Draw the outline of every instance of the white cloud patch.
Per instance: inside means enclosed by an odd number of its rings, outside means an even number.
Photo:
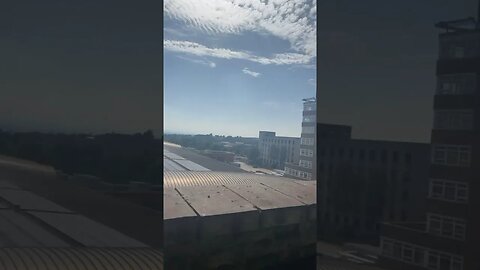
[[[256,78],[260,76],[262,74],[257,72],[252,71],[247,68],[243,68],[245,69],[242,69],[242,72],[248,75],[252,76]]]
[[[316,86],[316,79],[312,78],[310,79],[308,79],[307,83],[308,81],[308,84],[315,86]]]
[[[195,42],[174,40],[164,40],[164,49],[174,52],[188,54],[205,57],[212,57],[226,59],[235,59],[251,61],[265,65],[271,64],[278,65],[290,65],[294,64],[301,65],[307,65],[313,57],[307,55],[295,53],[287,53],[275,54],[270,57],[257,56],[245,51],[237,51],[224,48],[211,48]]]
[[[203,65],[208,66],[211,68],[215,68],[217,64],[211,61],[198,59],[193,59],[181,56],[178,56],[178,58],[194,63]]]
[[[300,54],[308,56],[309,58],[316,57],[316,0],[193,0],[164,0],[164,12],[169,17],[183,22],[189,26],[199,29],[210,34],[222,33],[233,34],[238,34],[249,31],[252,32],[268,33],[289,42],[293,50]]]

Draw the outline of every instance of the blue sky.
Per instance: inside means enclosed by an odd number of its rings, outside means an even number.
[[[286,0],[266,1],[244,0],[164,0],[164,129],[166,133],[173,132],[195,134],[213,133],[214,134],[240,136],[258,136],[258,130],[270,130],[285,136],[300,136],[301,125],[302,98],[314,97],[316,88],[316,0]]]

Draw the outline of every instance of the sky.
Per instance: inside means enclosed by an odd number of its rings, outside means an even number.
[[[272,1],[238,0],[164,0],[164,129],[166,133],[210,134],[254,137],[261,130],[271,130],[282,136],[300,136],[302,116],[302,99],[316,96],[316,0],[276,0]]]
[[[130,133],[143,132],[148,129],[153,129],[159,137],[162,130],[162,35],[161,2],[156,0],[144,0],[141,5],[132,5],[132,1],[122,0],[84,0],[75,2],[59,0],[24,0],[22,1],[1,1],[0,10],[0,129],[19,131],[89,132],[96,133],[112,132]]]
[[[433,27],[436,22],[459,19],[471,16],[476,18],[477,0],[405,0],[401,1],[385,0],[329,0],[319,1],[318,8],[318,75],[318,121],[326,123],[344,124],[353,126],[353,136],[357,138],[423,142],[429,142],[433,116],[433,99],[435,87],[435,68],[438,51],[438,34],[442,31]]]

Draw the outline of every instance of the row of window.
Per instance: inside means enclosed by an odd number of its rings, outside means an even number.
[[[303,117],[303,122],[306,123],[315,123],[316,121],[316,117],[312,115],[308,115]]]
[[[315,126],[303,126],[302,129],[302,133],[307,134],[315,134]]]
[[[471,152],[471,147],[466,145],[433,145],[432,163],[438,165],[457,166],[466,167],[470,166]]]
[[[313,157],[314,153],[315,152],[311,149],[305,149],[301,148],[300,151],[300,156]]]
[[[384,256],[407,263],[418,265],[433,270],[463,270],[463,258],[449,253],[440,252],[423,247],[404,242],[386,238],[382,238],[381,242],[382,254]]]
[[[315,141],[315,139],[313,138],[303,138],[302,136],[301,141],[301,145],[314,145]]]
[[[378,160],[384,163],[388,162],[389,155],[389,151],[385,150],[380,151],[372,150],[374,149],[368,151],[368,157],[366,149],[362,149],[355,151],[357,149],[350,148],[349,151],[348,156],[345,152],[346,149],[342,148],[337,149],[331,148],[327,151],[328,150],[322,147],[319,150],[319,156],[322,157],[328,155],[331,157],[337,156],[342,159],[345,156],[349,157],[351,159],[355,158],[356,151],[359,160],[365,160],[367,157],[369,161],[374,162]],[[390,157],[391,155],[391,161],[395,163],[399,161],[400,157],[399,151],[392,151]],[[412,156],[410,152],[406,152],[403,156],[403,162],[407,164],[411,164],[412,160]]]
[[[312,167],[312,161],[304,160],[300,160],[299,162],[299,166],[311,169]]]
[[[302,110],[307,111],[312,111],[316,110],[316,104],[314,103],[305,103],[304,105],[304,109]]]
[[[465,220],[436,214],[429,213],[427,216],[427,232],[445,237],[463,240],[465,239],[465,230],[466,224]]]
[[[297,177],[308,180],[312,180],[312,173],[301,171],[292,168],[286,167],[285,168],[285,174]]]
[[[429,192],[429,198],[450,201],[455,202],[459,202],[463,203],[468,201],[468,184],[463,182],[455,181],[440,179],[430,179]]]
[[[282,144],[286,144],[290,145],[295,144],[295,141],[291,139],[282,139],[274,138],[270,138],[268,139],[263,139],[262,142],[265,143],[271,143]]]
[[[479,56],[480,47],[479,46],[479,39],[478,35],[461,35],[457,36],[450,36],[442,38],[440,43],[439,54],[440,59],[470,58]]]
[[[473,110],[436,110],[434,117],[434,129],[458,130],[469,130],[473,129],[474,123],[473,114]]]
[[[437,86],[436,95],[466,95],[474,93],[476,88],[477,81],[477,77],[475,73],[466,73],[462,74],[454,74],[444,75],[438,76],[437,81]]]

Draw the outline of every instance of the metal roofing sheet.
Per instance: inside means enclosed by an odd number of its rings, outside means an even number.
[[[193,210],[174,188],[164,188],[164,219],[181,218],[189,217],[193,217],[197,216]]]
[[[181,166],[177,163],[172,160],[164,158],[164,171],[186,171],[186,169]]]
[[[183,160],[186,159],[181,156],[174,153],[167,151],[169,150],[164,150],[164,156],[165,156],[170,159],[177,160]]]
[[[71,212],[71,211],[52,202],[31,192],[23,190],[4,189],[0,189],[0,197],[12,204],[16,205],[23,209],[28,210],[52,211],[59,212]]]
[[[182,196],[195,210],[201,216],[210,216],[234,213],[250,211],[258,211],[251,203],[230,190],[222,186],[198,186],[196,187],[181,187],[177,188],[178,191]]]
[[[138,241],[119,232],[99,223],[80,215],[72,214],[51,213],[43,212],[28,212],[37,217],[51,226],[52,226],[76,241],[86,246],[93,247],[146,247],[146,245]]]
[[[187,169],[187,170],[192,171],[210,171],[210,170],[200,165],[189,160],[175,160],[176,162]]]
[[[295,199],[291,197],[259,183],[243,185],[227,185],[226,187],[230,189],[244,198],[260,209],[264,210],[280,208],[289,207],[302,206],[304,204]]]
[[[0,180],[0,189],[20,189],[19,187],[7,181]]]
[[[217,172],[211,171],[205,172],[183,171],[166,171],[164,174],[164,186],[167,187],[194,186],[217,185],[247,184],[258,183],[269,181],[290,182],[294,180],[284,177],[261,175],[246,172],[242,173],[232,172]]]
[[[64,241],[59,237],[43,228],[43,227],[34,220],[23,214],[9,209],[0,210],[0,247],[41,247],[45,246],[56,247],[66,247],[70,245]]]
[[[90,270],[92,269],[101,270],[163,270],[163,255],[158,250],[147,248],[0,248],[0,268],[3,270],[28,270],[32,269],[43,270]]]

